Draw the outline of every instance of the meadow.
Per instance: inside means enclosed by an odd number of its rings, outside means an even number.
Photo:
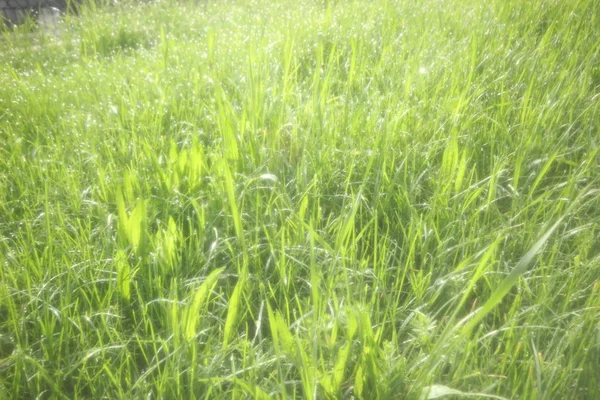
[[[86,5],[51,29],[38,29],[31,22],[0,34],[0,397],[4,399],[461,399],[599,399],[600,395],[600,4],[599,0],[349,0],[206,0],[195,2],[161,0],[144,3],[122,2],[109,6]]]

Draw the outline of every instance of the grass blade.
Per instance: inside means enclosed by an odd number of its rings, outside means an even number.
[[[224,336],[222,346],[224,350],[229,344],[233,336],[235,326],[239,312],[242,295],[246,282],[246,277],[244,275],[240,276],[229,301],[227,315],[224,330]]]
[[[223,268],[219,268],[210,273],[195,292],[192,302],[185,308],[184,329],[184,340],[191,341],[197,335],[197,329],[200,318],[201,311],[207,299],[210,292],[214,287],[219,277],[225,269]]]
[[[520,276],[524,274],[532,263],[535,257],[541,250],[546,242],[562,221],[563,218],[560,218],[535,244],[523,257],[507,277],[503,281],[486,302],[464,326],[463,331],[465,335],[469,336],[473,328],[501,302],[504,297],[517,282]]]

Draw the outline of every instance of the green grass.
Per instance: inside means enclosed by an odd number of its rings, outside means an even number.
[[[202,398],[309,399],[411,399],[475,397],[517,399],[600,399],[600,3],[596,0],[497,0],[215,1],[194,3],[166,2],[83,9],[78,17],[66,17],[56,34],[39,32],[30,24],[0,38],[0,391],[6,399],[198,399]]]

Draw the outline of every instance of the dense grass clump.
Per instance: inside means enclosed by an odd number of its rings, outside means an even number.
[[[0,41],[0,390],[5,398],[81,399],[88,398],[426,399],[469,396],[503,399],[600,399],[600,5],[597,0],[500,0],[210,1],[197,2],[161,1],[82,9],[77,17],[66,17],[56,29],[37,31],[32,24],[2,34]]]

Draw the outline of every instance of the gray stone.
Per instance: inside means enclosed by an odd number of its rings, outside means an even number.
[[[74,10],[73,6],[82,0],[0,0],[0,25],[3,21],[9,24],[18,24],[22,23],[27,15],[31,15],[39,20],[41,25],[55,25],[59,15],[66,11],[69,4],[71,5],[69,12]],[[43,14],[39,11],[46,9]]]
[[[6,17],[9,21],[18,21],[18,16],[16,12],[16,10],[9,8],[10,9],[6,9],[3,11]]]
[[[62,14],[58,8],[52,7],[45,7],[40,9],[38,17],[38,20],[40,27],[48,31],[55,29],[59,21]]]

